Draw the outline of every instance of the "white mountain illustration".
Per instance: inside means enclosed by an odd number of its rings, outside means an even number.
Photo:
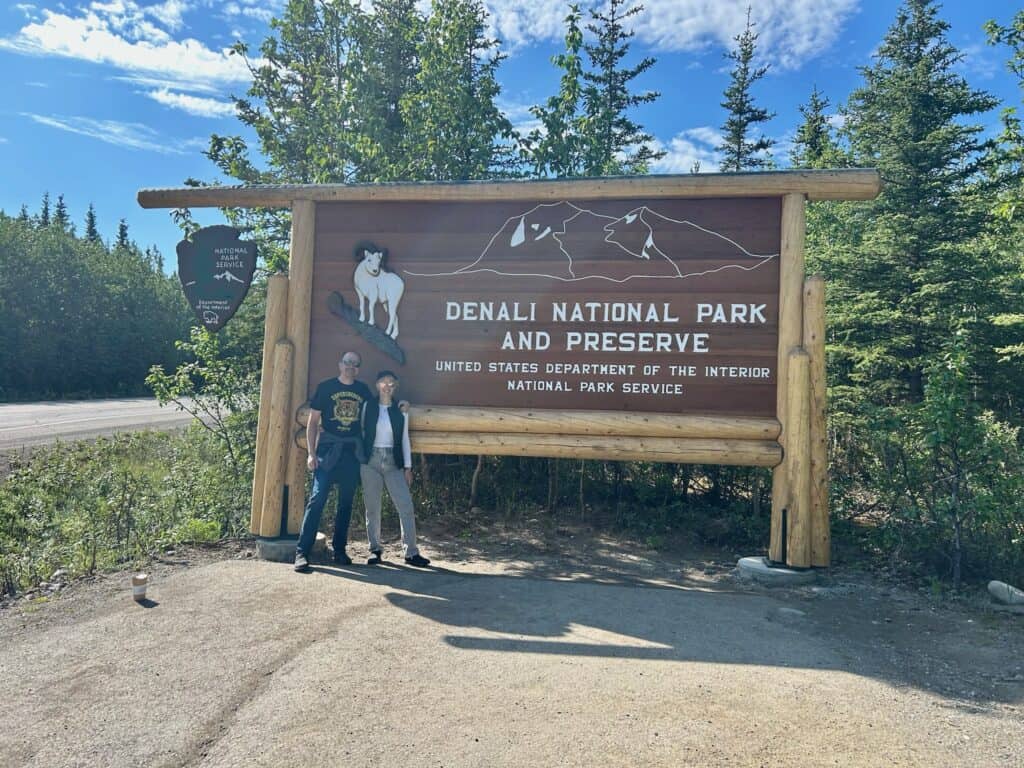
[[[753,270],[779,255],[752,253],[730,238],[692,222],[666,216],[645,205],[633,208],[618,216],[602,214],[566,201],[555,203],[542,203],[509,218],[491,238],[474,261],[452,272],[428,274],[405,271],[410,276],[437,277],[484,273],[511,276],[534,276],[569,282],[592,279],[620,282],[636,279],[680,279],[727,269]],[[703,261],[703,267],[688,270],[687,262]],[[717,262],[713,268],[706,268],[709,260]],[[723,264],[723,253],[729,254]]]
[[[224,272],[217,274],[213,275],[213,278],[217,280],[225,280],[230,283],[232,281],[240,283],[244,283],[244,281],[236,276],[229,270],[225,270]]]

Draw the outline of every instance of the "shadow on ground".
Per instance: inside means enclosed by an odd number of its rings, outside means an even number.
[[[316,574],[388,587],[386,599],[393,606],[450,628],[443,641],[455,649],[508,653],[545,654],[840,670],[934,693],[967,709],[1024,702],[1024,646],[1017,618],[941,606],[909,592],[877,585],[865,577],[833,574],[811,589],[767,590],[735,579],[722,553],[700,552],[684,562],[606,537],[569,534],[538,538],[522,532],[470,545],[428,541],[427,554],[440,552],[452,568],[430,568],[426,572],[405,566],[395,552],[383,566],[315,567]]]

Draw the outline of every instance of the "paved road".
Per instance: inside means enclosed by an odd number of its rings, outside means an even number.
[[[599,541],[574,559],[539,551],[508,557],[506,545],[484,543],[484,529],[442,551],[439,540],[423,542],[439,569],[406,569],[392,546],[385,566],[320,567],[310,575],[294,574],[289,566],[240,557],[175,571],[152,571],[149,608],[132,604],[126,575],[101,581],[43,604],[38,599],[0,612],[0,767],[221,768],[240,766],[442,766],[453,768],[548,766],[673,768],[719,766],[920,766],[1024,766],[1024,737],[1020,705],[1024,684],[1013,669],[1023,647],[1013,618],[991,616],[984,623],[955,612],[933,613],[913,598],[886,592],[844,596],[757,592]]]
[[[0,406],[0,453],[49,443],[58,439],[68,441],[146,429],[168,430],[187,426],[192,417],[173,406],[161,407],[154,398],[127,398],[117,399],[6,404]]]

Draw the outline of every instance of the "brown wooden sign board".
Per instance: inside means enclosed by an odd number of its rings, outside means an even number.
[[[370,381],[379,369],[394,369],[402,379],[402,395],[414,403],[410,418],[414,450],[426,453],[473,453],[772,466],[772,514],[769,556],[797,567],[829,565],[824,355],[824,282],[803,275],[806,200],[869,200],[878,195],[882,183],[875,169],[828,170],[504,182],[302,185],[142,190],[138,199],[144,207],[289,207],[293,218],[289,274],[269,278],[251,529],[264,536],[298,532],[307,469],[295,422],[317,381],[337,374],[338,356],[351,348],[363,354],[362,379]]]
[[[627,198],[604,200],[464,202],[364,202],[322,203],[317,205],[311,307],[309,389],[336,373],[339,355],[350,348],[362,353],[364,380],[387,368],[401,376],[403,396],[418,404],[488,407],[719,415],[776,416],[781,199],[661,199]]]

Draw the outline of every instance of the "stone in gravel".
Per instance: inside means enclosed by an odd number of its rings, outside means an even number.
[[[992,597],[1001,603],[1009,605],[1024,605],[1024,591],[1000,581],[993,580],[988,583],[988,590]]]

